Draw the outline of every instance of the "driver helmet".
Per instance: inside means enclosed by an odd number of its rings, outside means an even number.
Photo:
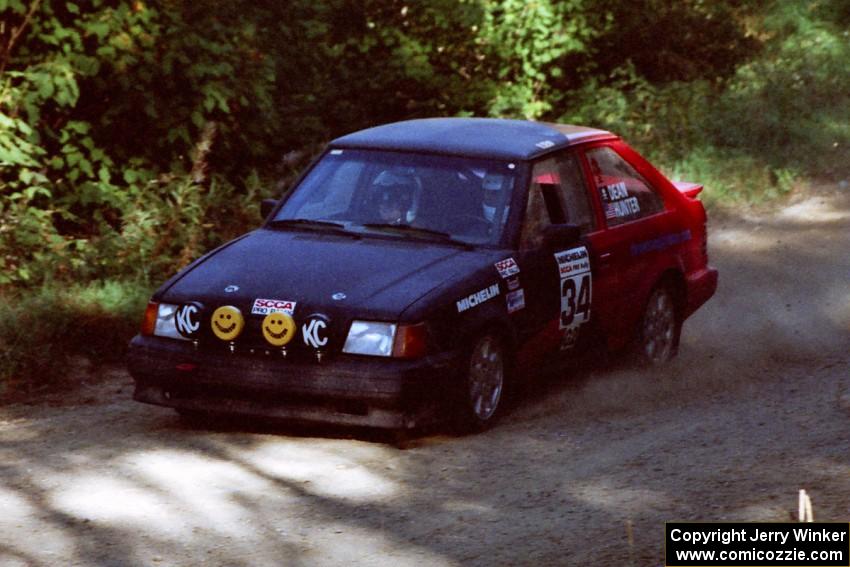
[[[484,177],[482,182],[483,194],[482,208],[484,217],[490,222],[494,219],[497,207],[501,204],[503,198],[502,194],[506,184],[506,178],[503,174],[487,173]]]
[[[378,175],[373,183],[375,189],[379,216],[383,222],[398,224],[411,222],[411,209],[414,199],[416,184],[409,176],[401,175],[389,171],[385,171]]]

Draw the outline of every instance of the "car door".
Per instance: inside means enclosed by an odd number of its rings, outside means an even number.
[[[645,257],[637,253],[640,243],[652,241],[670,232],[672,219],[660,195],[647,179],[625,158],[621,143],[616,141],[599,144],[584,151],[586,171],[592,195],[601,214],[604,229],[589,236],[589,242],[597,257],[596,311],[599,317],[598,322],[609,339],[609,345],[615,348],[623,345],[631,337],[651,285],[651,270],[646,270]]]
[[[592,255],[583,238],[595,230],[597,222],[589,201],[580,159],[572,152],[563,152],[545,157],[532,165],[531,176],[518,248],[518,253],[522,282],[525,289],[525,309],[518,321],[525,343],[524,354],[532,358],[574,346],[591,318],[593,296]],[[547,242],[546,234],[548,226],[570,224],[578,227],[579,241]]]

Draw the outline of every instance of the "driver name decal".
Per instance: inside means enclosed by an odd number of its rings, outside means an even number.
[[[474,293],[473,293],[466,297],[457,301],[456,302],[457,311],[460,313],[472,308],[493,298],[500,294],[499,284],[497,283]]]
[[[639,203],[636,197],[629,195],[625,182],[619,182],[617,183],[600,188],[601,197],[604,203],[605,215],[606,219],[623,218],[639,213],[640,209]]]

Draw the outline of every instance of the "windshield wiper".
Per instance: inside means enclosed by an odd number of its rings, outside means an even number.
[[[370,229],[390,230],[407,233],[411,233],[438,240],[467,247],[473,247],[468,243],[454,238],[451,234],[433,229],[418,227],[406,224],[376,223],[366,223],[360,226]]]
[[[272,228],[290,228],[303,229],[335,234],[344,235],[356,238],[363,238],[360,234],[356,232],[349,231],[344,224],[326,220],[297,218],[295,219],[277,219],[270,221],[268,226]]]
[[[296,219],[277,219],[270,221],[269,225],[275,227],[294,226],[298,226],[323,228],[334,228],[345,229],[345,225],[335,222],[316,219],[294,218]]]

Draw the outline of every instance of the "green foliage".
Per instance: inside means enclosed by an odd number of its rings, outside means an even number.
[[[850,94],[846,4],[836,0],[808,3],[773,3],[766,0],[687,1],[672,3],[655,0],[460,0],[295,0],[277,3],[153,0],[0,0],[5,25],[0,27],[0,285],[36,286],[42,283],[128,275],[153,281],[256,222],[257,200],[274,194],[275,178],[291,174],[291,162],[280,155],[307,154],[334,135],[382,122],[430,115],[490,115],[585,123],[615,130],[674,171],[711,178],[727,197],[781,194],[788,175],[847,175],[849,165],[841,158],[850,140]],[[740,181],[746,177],[765,181],[767,190],[750,192]]]
[[[694,148],[681,158],[669,160],[664,172],[672,179],[697,181],[706,187],[700,198],[710,207],[724,207],[759,204],[789,194],[798,178],[793,170],[784,168],[776,169],[757,159],[742,152],[730,150],[719,150],[711,146]]]
[[[0,396],[23,391],[28,392],[63,383],[68,379],[68,361],[73,356],[84,356],[96,362],[120,360],[130,339],[137,329],[140,316],[151,290],[147,286],[132,282],[111,281],[84,285],[56,285],[43,287],[23,293],[17,292],[0,296]]]
[[[736,148],[747,151],[776,167],[794,167],[811,175],[844,176],[850,174],[850,165],[845,158],[850,143],[850,76],[847,72],[847,62],[850,58],[850,43],[847,29],[817,17],[816,5],[788,3],[779,6],[766,21],[766,31],[775,35],[766,46],[762,56],[741,66],[720,99],[716,114],[715,127],[708,130],[713,142],[720,146]]]
[[[642,77],[654,84],[663,84],[668,82],[701,80],[718,81],[733,74],[740,63],[757,53],[760,43],[746,29],[745,24],[752,19],[761,2],[731,1],[680,0],[673,2],[666,0],[598,0],[593,3],[594,13],[600,15],[594,25],[603,31],[594,43],[597,55],[594,59],[595,76],[604,77],[622,66],[625,60]],[[608,25],[603,28],[597,21],[607,19]]]
[[[785,195],[801,176],[843,177],[850,175],[850,163],[843,157],[850,146],[850,76],[846,72],[846,61],[850,59],[850,47],[846,28],[836,24],[844,15],[837,9],[838,3],[813,4],[777,3],[755,20],[765,40],[757,57],[739,62],[734,71],[722,80],[706,78],[683,81],[653,81],[635,65],[627,64],[606,77],[595,77],[571,93],[570,111],[559,117],[564,121],[599,125],[622,134],[677,177],[706,183],[705,200],[717,205],[760,202]]]
[[[243,184],[243,191],[239,192],[224,179],[215,176],[207,186],[201,186],[184,176],[171,178],[167,177],[149,182],[144,190],[134,194],[120,230],[113,233],[110,241],[101,246],[114,254],[103,267],[103,271],[110,270],[111,274],[132,273],[137,269],[145,282],[156,282],[166,277],[215,246],[233,238],[259,222],[259,203],[264,196],[262,184],[256,176],[249,177]]]
[[[496,116],[513,116],[536,119],[551,111],[557,97],[555,88],[565,71],[560,65],[569,55],[586,53],[589,43],[599,32],[589,25],[585,0],[545,0],[530,2],[523,0],[490,1],[484,2],[484,16],[477,42],[483,46],[483,56],[491,61],[488,75],[497,77],[500,83],[488,105],[489,114]]]

